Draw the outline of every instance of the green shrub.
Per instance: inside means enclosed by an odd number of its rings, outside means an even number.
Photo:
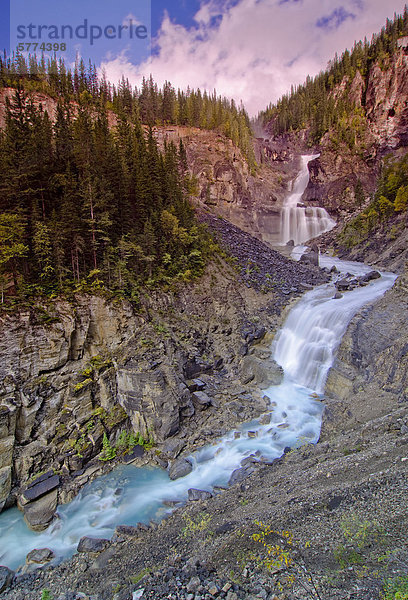
[[[408,576],[401,576],[394,578],[387,578],[384,583],[384,587],[382,597],[385,600],[408,600]]]
[[[104,433],[103,438],[103,449],[99,459],[104,462],[112,460],[116,457],[117,452],[115,447],[112,447],[110,443],[106,433]]]

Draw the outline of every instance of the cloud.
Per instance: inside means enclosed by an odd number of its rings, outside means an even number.
[[[134,65],[126,52],[102,64],[109,79],[116,83],[124,74],[134,85],[139,85],[142,77],[152,75],[159,84],[169,79],[176,88],[201,88],[217,92],[244,103],[252,116],[290,90],[290,86],[302,83],[308,74],[313,76],[323,69],[336,52],[340,53],[356,41],[371,35],[383,26],[387,17],[392,18],[394,12],[402,13],[405,0],[343,0],[337,5],[331,0],[203,0],[200,9],[195,16],[195,25],[187,29],[183,25],[173,22],[166,12],[154,45],[152,58],[140,65]]]
[[[132,25],[135,26],[142,24],[138,17],[131,13],[130,13],[123,19],[122,24],[123,25],[129,26],[129,23],[132,22]]]

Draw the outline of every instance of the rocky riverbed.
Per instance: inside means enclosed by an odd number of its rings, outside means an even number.
[[[71,560],[55,567],[45,567],[18,577],[3,595],[6,600],[26,600],[40,597],[43,589],[50,589],[54,599],[89,598],[95,600],[130,600],[134,598],[209,600],[216,598],[266,600],[281,599],[300,600],[316,597],[315,586],[321,599],[344,599],[369,600],[377,598],[384,578],[406,574],[407,548],[406,544],[408,473],[407,447],[408,435],[406,409],[396,406],[391,413],[368,422],[362,429],[343,429],[343,424],[337,420],[334,434],[332,421],[321,443],[290,452],[270,466],[259,466],[249,478],[207,500],[192,502],[175,512],[168,520],[147,529],[119,530],[115,541],[78,554]],[[260,531],[259,520],[270,526],[273,532],[266,538],[269,544],[284,546],[289,564],[265,567],[266,549],[253,538]],[[293,543],[285,546],[286,535],[288,531]]]
[[[312,286],[328,282],[331,277],[310,263],[296,262],[286,258],[281,254],[264,243],[225,220],[210,213],[204,213],[199,216],[203,222],[207,223],[211,230],[222,245],[235,260],[241,278],[247,287],[252,287],[258,291],[265,292],[274,291],[276,295],[276,309],[280,310],[287,302],[287,296],[301,293]]]

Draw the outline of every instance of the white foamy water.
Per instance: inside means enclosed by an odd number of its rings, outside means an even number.
[[[293,188],[291,193],[285,201],[281,211],[280,245],[285,245],[288,241],[293,240],[295,245],[299,245],[323,233],[331,230],[336,224],[324,208],[300,206],[302,196],[308,185],[310,177],[308,166],[309,162],[319,157],[319,155],[306,155],[301,157],[301,170],[293,184]]]

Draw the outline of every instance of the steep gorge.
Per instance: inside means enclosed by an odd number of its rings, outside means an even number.
[[[78,296],[71,302],[62,300],[1,318],[1,380],[1,504],[6,507],[21,499],[26,485],[46,472],[57,473],[62,487],[59,493],[59,502],[70,500],[78,489],[91,477],[103,471],[104,463],[95,458],[101,451],[105,433],[114,447],[123,432],[137,434],[147,441],[151,437],[159,448],[169,437],[186,451],[222,434],[238,423],[260,414],[267,405],[257,389],[280,377],[279,370],[271,361],[268,346],[257,346],[268,331],[273,332],[280,320],[280,311],[302,281],[305,286],[325,279],[316,268],[299,265],[286,284],[288,296],[282,296],[279,290],[260,294],[242,284],[233,270],[225,264],[213,264],[199,283],[172,293],[157,292],[143,297],[138,308],[125,301],[112,302],[101,297]],[[35,528],[44,528],[52,517],[55,507],[38,515],[34,505],[21,501],[28,523]],[[166,466],[166,451],[160,460],[152,450],[139,459],[140,464],[148,462]],[[197,386],[191,381],[199,375],[202,380],[200,384],[206,391],[196,395]],[[286,259],[279,258],[282,273]],[[270,333],[264,343],[269,344]]]
[[[256,389],[272,376],[278,380],[281,373],[270,360],[270,335],[281,321],[282,293],[269,291],[261,296],[238,280],[235,272],[224,264],[211,266],[202,281],[172,294],[156,294],[142,298],[141,306],[84,296],[3,318],[0,331],[3,379],[0,418],[0,500],[6,507],[14,503],[31,477],[53,468],[63,482],[58,501],[70,500],[81,485],[103,470],[95,457],[101,449],[104,432],[114,445],[122,431],[136,431],[146,438],[152,434],[163,455],[148,450],[135,464],[150,462],[163,466],[181,450],[187,452],[264,411],[265,401]],[[322,557],[326,542],[319,538],[321,530],[330,536],[332,511],[346,512],[355,508],[365,511],[358,491],[363,488],[370,516],[375,515],[375,503],[369,492],[389,470],[389,480],[398,475],[407,434],[407,366],[406,330],[407,284],[405,273],[401,274],[394,289],[373,306],[362,310],[353,320],[343,340],[326,386],[327,406],[321,443],[281,459],[273,470],[258,470],[250,484],[240,484],[239,493],[251,506],[237,506],[237,486],[224,497],[188,510],[195,516],[202,506],[213,515],[221,529],[232,513],[238,525],[248,528],[248,519],[279,516],[288,527],[295,527],[297,514],[309,536],[308,519],[317,515],[321,522],[314,540]],[[268,242],[275,243],[281,203],[296,166],[296,158],[307,142],[290,140],[257,141],[258,153],[266,161],[257,175],[251,174],[240,152],[228,140],[214,133],[188,128],[156,128],[158,141],[184,139],[191,174],[197,178],[196,202],[199,208],[222,216]],[[355,184],[360,179],[366,192],[374,189],[379,159],[390,150],[403,153],[406,142],[405,106],[406,56],[398,54],[392,78],[374,68],[365,102],[371,125],[366,143],[376,151],[369,157],[347,157],[345,152],[333,149],[330,139],[321,141],[321,157],[311,164],[311,183],[303,200],[312,206],[320,203],[343,223],[356,211]],[[130,538],[128,551],[120,541],[113,552],[91,568],[103,595],[105,568],[109,560],[109,582],[114,588],[115,574],[130,563],[141,570],[148,551],[163,539],[187,555],[190,551],[178,537],[184,521],[177,512],[167,525]],[[212,546],[198,536],[193,549],[203,560],[233,562],[222,535],[229,535],[229,546],[243,544],[230,521],[224,532],[216,532]],[[288,300],[319,280],[320,274],[311,268],[308,278],[300,274],[295,286],[289,279],[282,288]],[[349,475],[343,475],[351,465],[347,453],[351,442],[362,451]],[[401,251],[388,265],[402,271],[407,249],[399,238]],[[88,570],[87,558],[74,558],[72,572],[80,565]],[[265,481],[275,497],[264,507]],[[316,484],[312,491],[301,477],[303,469]],[[203,384],[204,396],[195,396],[197,375]],[[372,263],[384,263],[374,248],[369,256]],[[359,98],[359,75],[350,85]],[[334,245],[336,231],[321,244]],[[85,575],[79,575],[83,589],[90,589]],[[381,443],[389,452],[389,458],[381,458]],[[77,575],[70,577],[71,587],[78,586]],[[155,560],[167,560],[154,549]],[[358,459],[367,466],[359,473]]]

